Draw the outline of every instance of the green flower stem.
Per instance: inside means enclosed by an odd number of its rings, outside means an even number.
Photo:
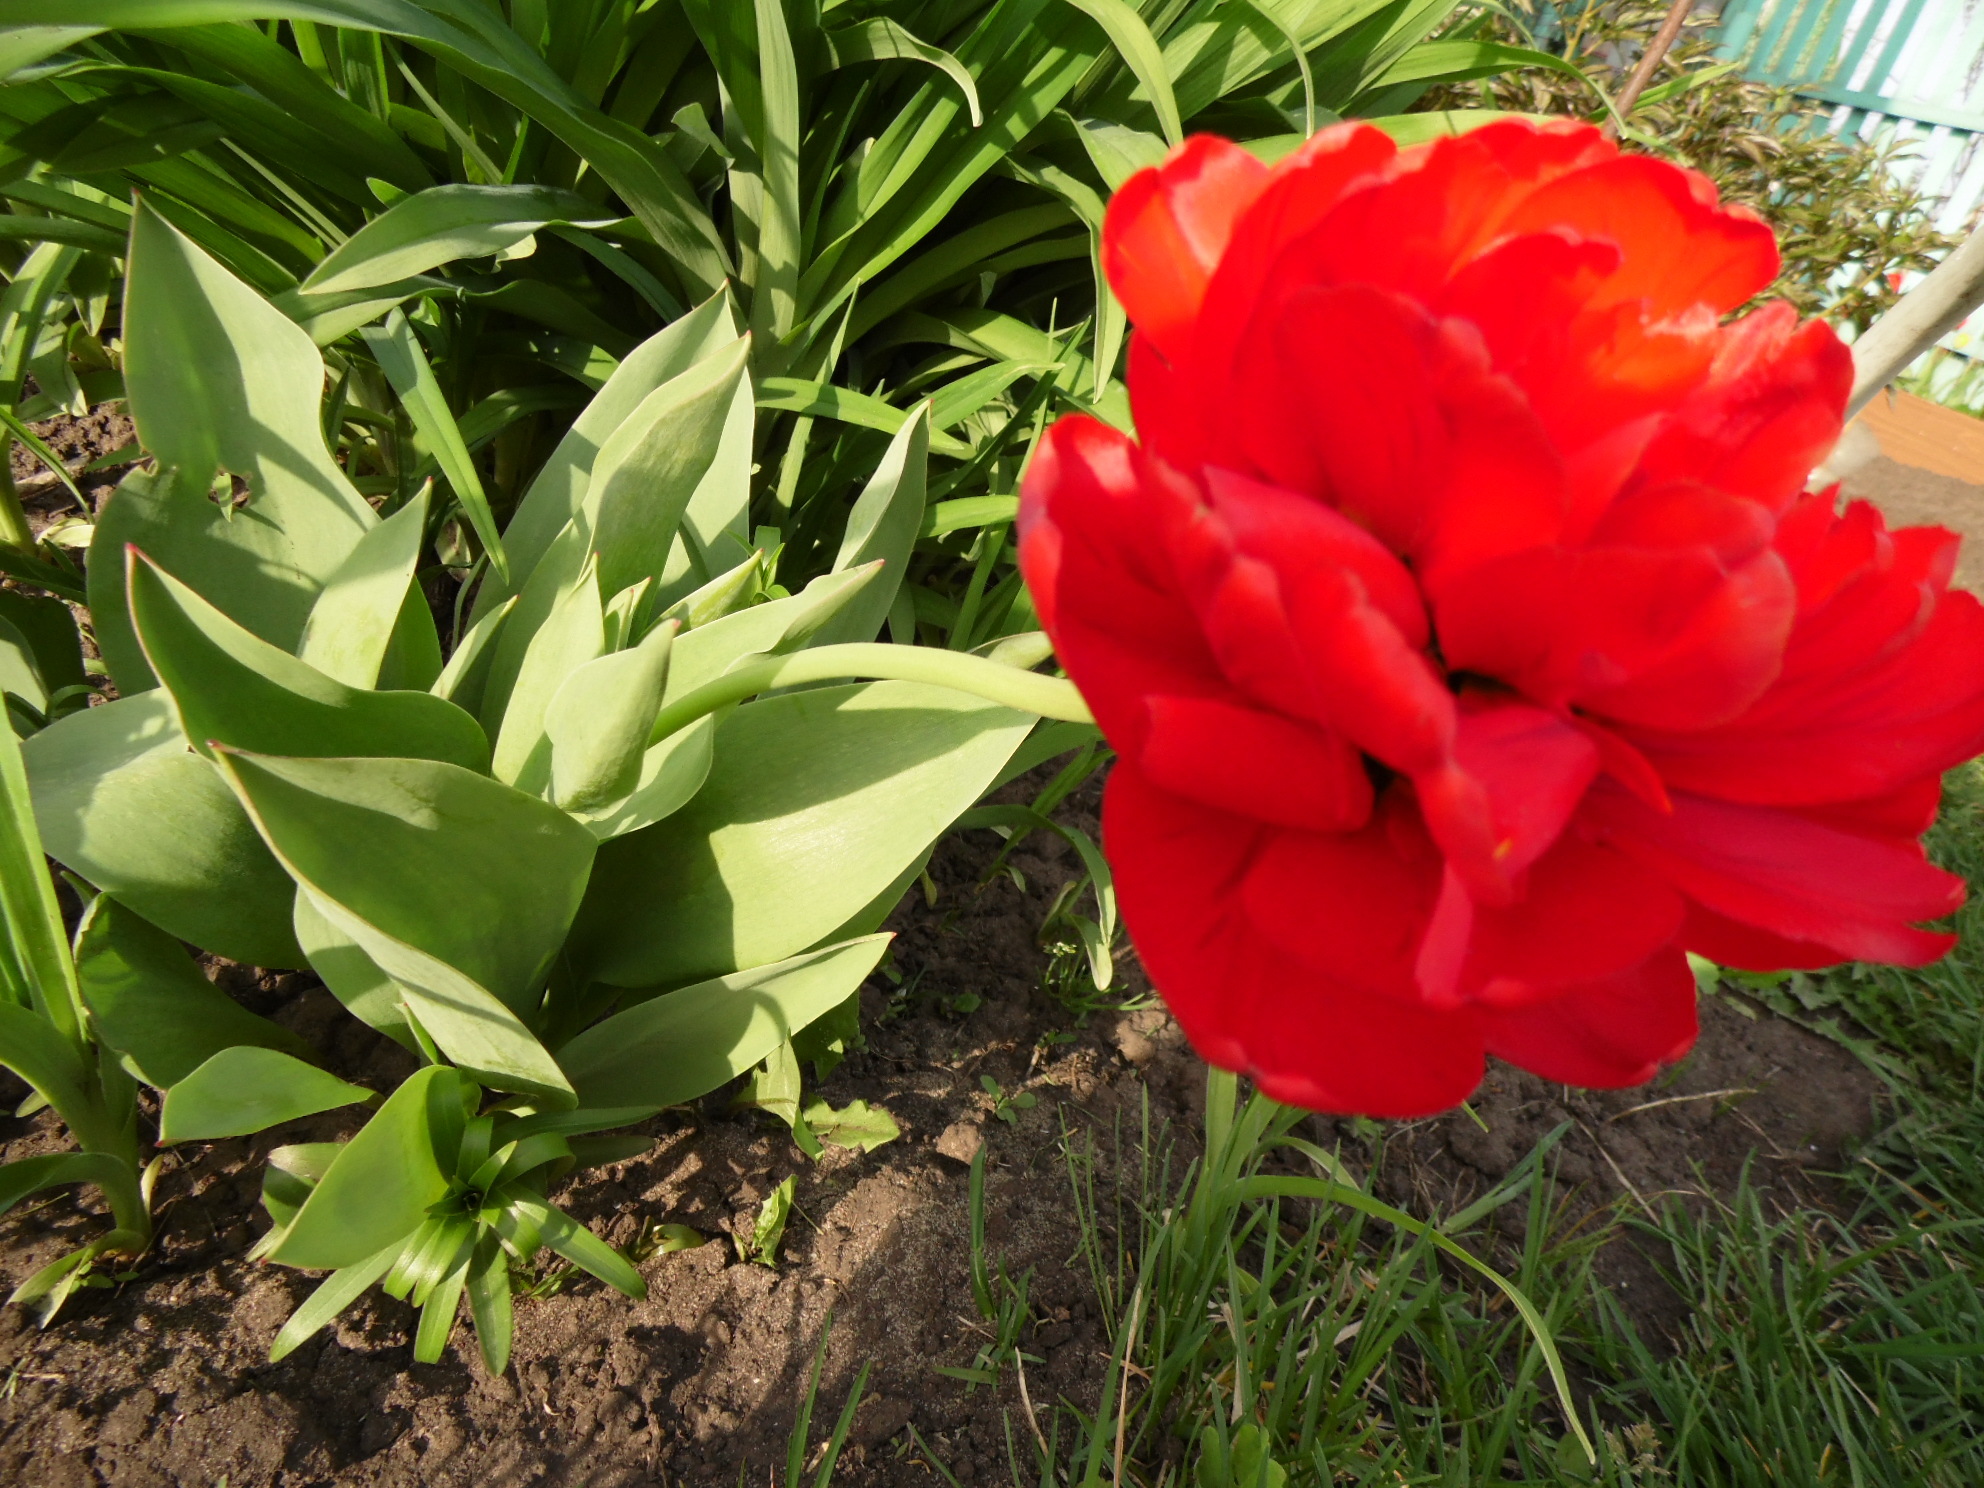
[[[947,687],[1019,710],[1062,721],[1092,723],[1094,717],[1071,682],[1034,673],[980,657],[924,647],[874,643],[848,643],[768,657],[740,667],[692,691],[661,709],[649,736],[652,745],[711,712],[769,690],[818,682],[855,678],[912,681]]]

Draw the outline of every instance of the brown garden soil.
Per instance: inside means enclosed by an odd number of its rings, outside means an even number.
[[[821,1438],[864,1364],[873,1368],[838,1482],[853,1487],[936,1483],[910,1428],[964,1485],[1006,1483],[1007,1412],[1023,1432],[1013,1383],[971,1391],[934,1367],[970,1365],[984,1338],[968,1280],[967,1161],[982,1141],[988,1153],[988,1246],[1015,1276],[1032,1268],[1029,1386],[1036,1404],[1063,1396],[1092,1409],[1109,1350],[1079,1244],[1064,1147],[1095,1137],[1105,1192],[1119,1133],[1133,1139],[1147,1110],[1189,1158],[1203,1098],[1203,1070],[1160,1009],[1097,1012],[1083,1021],[1045,988],[1037,927],[1078,863],[1059,838],[1032,837],[995,873],[996,837],[977,831],[949,838],[931,865],[934,900],[915,891],[894,918],[893,972],[863,989],[866,1041],[819,1088],[836,1107],[861,1098],[888,1108],[903,1136],[869,1154],[836,1148],[811,1163],[769,1115],[731,1108],[725,1093],[649,1121],[650,1153],[579,1177],[553,1197],[612,1243],[628,1243],[648,1224],[686,1224],[709,1241],[644,1263],[650,1297],[635,1303],[583,1277],[550,1297],[518,1300],[516,1354],[506,1376],[490,1377],[464,1324],[439,1365],[411,1362],[411,1310],[374,1292],[278,1365],[268,1345],[315,1278],[243,1259],[266,1220],[257,1204],[262,1158],[274,1145],[347,1136],[359,1118],[339,1112],[254,1137],[174,1151],[159,1183],[159,1240],[121,1284],[81,1293],[45,1332],[17,1309],[0,1309],[0,1482],[48,1488],[311,1485],[588,1485],[593,1488],[758,1482],[779,1463],[814,1353],[833,1318],[813,1438]],[[1827,1179],[1872,1125],[1879,1084],[1849,1052],[1790,1023],[1714,996],[1694,1053],[1647,1088],[1577,1093],[1496,1064],[1467,1112],[1385,1128],[1377,1190],[1417,1214],[1450,1211],[1488,1188],[1564,1122],[1555,1171],[1579,1211],[1733,1189],[1745,1168],[1770,1203],[1826,1203]],[[312,978],[221,965],[216,978],[247,1004],[310,1037],[338,1073],[382,1089],[407,1071],[406,1056],[353,1021]],[[88,1199],[62,1193],[0,1218],[0,1283],[9,1287],[102,1228]],[[1649,1259],[1620,1239],[1600,1253],[1600,1275],[1652,1338],[1670,1334],[1684,1314]],[[741,1261],[735,1244],[773,1186],[794,1176],[797,1205],[775,1268]],[[48,1115],[0,1119],[6,1160],[60,1148],[59,1127]],[[1365,1173],[1381,1150],[1349,1123],[1310,1118],[1310,1133]],[[1038,1100],[1000,1119],[982,1076]],[[1094,787],[1065,807],[1069,821],[1096,831]],[[1146,985],[1126,954],[1114,994],[1133,1001]],[[1520,1203],[1490,1221],[1505,1236],[1522,1226]]]

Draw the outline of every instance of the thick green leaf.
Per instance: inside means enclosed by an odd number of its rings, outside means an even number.
[[[383,1248],[406,1240],[425,1221],[426,1211],[446,1194],[453,1152],[437,1152],[437,1140],[451,1129],[459,1131],[462,1096],[461,1077],[452,1069],[432,1065],[410,1075],[341,1151],[301,1206],[271,1258],[293,1266],[328,1269],[348,1267],[376,1258]]]
[[[151,684],[124,611],[122,547],[137,544],[255,634],[283,648],[295,647],[319,590],[377,519],[325,448],[319,416],[324,376],[322,359],[304,332],[152,211],[142,207],[134,216],[124,321],[126,385],[142,443],[158,462],[157,473],[128,476],[98,518],[89,597],[98,640],[114,678],[127,694]],[[210,487],[221,470],[246,480],[249,500],[240,508],[210,499]]]
[[[561,1061],[586,1106],[662,1108],[698,1098],[757,1065],[799,1030],[850,996],[878,963],[890,937],[875,935],[705,982],[636,1004],[586,1031],[559,1050]]]
[[[492,769],[497,778],[536,793],[549,783],[551,745],[544,732],[545,713],[556,694],[580,668],[601,656],[605,649],[605,625],[594,557],[577,553],[586,529],[583,516],[576,519],[558,550],[536,570],[497,646],[497,655],[484,696],[484,723],[498,722]],[[581,561],[534,632],[525,630],[526,614],[539,608],[539,591],[556,585],[574,555]],[[495,672],[526,637],[510,682],[497,697]]]
[[[583,505],[590,517],[602,593],[614,594],[645,577],[661,578],[683,514],[716,456],[751,349],[750,337],[739,337],[727,347],[706,356],[649,395],[608,439],[598,455]]]
[[[165,1092],[160,1121],[160,1143],[217,1139],[250,1134],[309,1115],[371,1099],[373,1092],[340,1080],[321,1069],[273,1049],[243,1046],[222,1049]]]
[[[265,1163],[261,1201],[277,1232],[285,1230],[311,1192],[344,1147],[340,1141],[286,1145],[270,1151]]]
[[[808,690],[744,705],[719,728],[711,777],[690,805],[656,826],[607,843],[573,935],[576,958],[599,980],[630,986],[668,985],[778,961],[815,945],[887,887],[983,790],[1032,726],[1032,718],[944,688],[889,682]]]
[[[674,644],[665,696],[671,702],[718,676],[746,657],[794,650],[810,642],[829,621],[881,576],[881,564],[871,564],[815,578],[800,594],[737,611],[680,635]]]
[[[571,674],[551,699],[544,716],[545,735],[551,747],[551,799],[565,811],[590,811],[624,800],[640,782],[649,733],[661,704],[675,626],[668,622],[656,627],[638,646],[590,661]]]
[[[557,808],[482,776],[439,762],[404,759],[286,759],[226,752],[220,761],[266,839],[321,914],[401,985],[422,1028],[459,1064],[487,1082],[570,1104],[562,1076],[520,1019],[536,1012],[540,991],[587,881],[595,838]]]
[[[27,1008],[6,1000],[0,1003],[0,1064],[10,1069],[46,1099],[72,1127],[87,1121],[90,1108],[90,1076],[75,1048],[49,1021]]]
[[[478,620],[524,585],[539,562],[582,507],[599,453],[613,434],[653,392],[738,335],[726,292],[718,292],[631,352],[577,418],[537,474],[504,534],[512,569],[510,586],[485,581],[477,595],[474,613]]]
[[[78,1049],[84,1047],[86,1038],[77,981],[52,880],[48,872],[24,759],[11,724],[0,709],[0,997],[20,1007],[29,1008]]]
[[[481,1241],[471,1262],[467,1280],[467,1289],[472,1318],[485,1365],[492,1376],[500,1376],[507,1368],[513,1336],[513,1299],[508,1255],[493,1235]]]
[[[135,1076],[158,1089],[173,1086],[222,1050],[233,1046],[257,1046],[309,1058],[313,1052],[306,1040],[280,1025],[250,1012],[205,977],[178,941],[108,894],[94,900],[76,942],[77,973],[98,1039],[121,1055]]]
[[[40,679],[50,692],[86,682],[80,635],[73,612],[61,600],[48,596],[31,594],[15,589],[0,590],[0,619],[13,626],[25,640]]]
[[[448,184],[417,192],[397,202],[328,255],[303,282],[305,292],[335,292],[373,288],[424,273],[445,263],[501,253],[551,223],[604,222],[596,206],[579,195],[547,186]]]
[[[134,552],[127,581],[134,622],[149,663],[176,706],[184,736],[210,758],[215,744],[284,756],[394,756],[444,760],[475,771],[488,768],[488,743],[476,720],[449,702],[422,691],[375,692],[346,685],[248,632],[184,584]]]
[[[411,594],[425,528],[428,500],[424,491],[361,539],[343,563],[328,579],[305,624],[297,656],[336,682],[360,689],[375,688],[398,622]]]
[[[37,1192],[74,1183],[85,1183],[97,1186],[106,1192],[131,1186],[133,1179],[129,1166],[108,1153],[82,1152],[64,1152],[24,1158],[0,1166],[0,1213],[4,1213],[23,1199]]]
[[[572,813],[601,841],[639,830],[669,816],[693,799],[706,780],[714,759],[713,743],[719,718],[711,715],[647,748],[640,757],[637,779],[630,793],[594,811],[573,809]]]
[[[848,517],[841,547],[832,567],[835,574],[880,561],[880,574],[820,627],[812,644],[875,641],[898,593],[925,514],[930,405],[926,403],[917,408],[894,439]]]
[[[294,933],[310,965],[345,1009],[371,1027],[411,1050],[418,1050],[418,1042],[408,1022],[404,992],[357,943],[319,912],[309,894],[295,894]]]
[[[624,1256],[561,1211],[535,1197],[520,1196],[512,1200],[502,1229],[529,1227],[543,1245],[627,1295],[643,1300],[648,1294],[645,1282]]]
[[[518,600],[512,597],[471,625],[431,687],[431,691],[473,714],[480,714],[482,696],[495,655],[495,642]]]
[[[269,852],[229,788],[206,761],[190,751],[169,695],[155,690],[75,713],[33,736],[22,745],[38,824],[48,854],[165,931],[215,954],[262,967],[293,968],[306,964],[290,927],[296,886]]]

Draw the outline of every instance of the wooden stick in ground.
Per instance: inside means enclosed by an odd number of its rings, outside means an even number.
[[[1934,270],[1899,299],[1853,344],[1854,383],[1846,415],[1850,420],[1888,383],[1984,302],[1984,229],[1975,230]]]
[[[1659,30],[1642,55],[1635,69],[1615,103],[1618,119],[1626,118],[1649,83],[1658,67],[1678,37],[1693,6],[1695,0],[1674,0]],[[1617,138],[1617,124],[1609,120],[1604,126],[1604,133],[1610,138]]]

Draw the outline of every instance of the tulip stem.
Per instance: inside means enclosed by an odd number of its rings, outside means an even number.
[[[920,682],[958,690],[1014,709],[1061,721],[1093,723],[1093,716],[1071,681],[1030,672],[986,658],[925,647],[874,643],[854,643],[826,646],[748,663],[676,699],[661,710],[649,735],[652,745],[709,713],[768,690],[824,681],[858,678]]]

